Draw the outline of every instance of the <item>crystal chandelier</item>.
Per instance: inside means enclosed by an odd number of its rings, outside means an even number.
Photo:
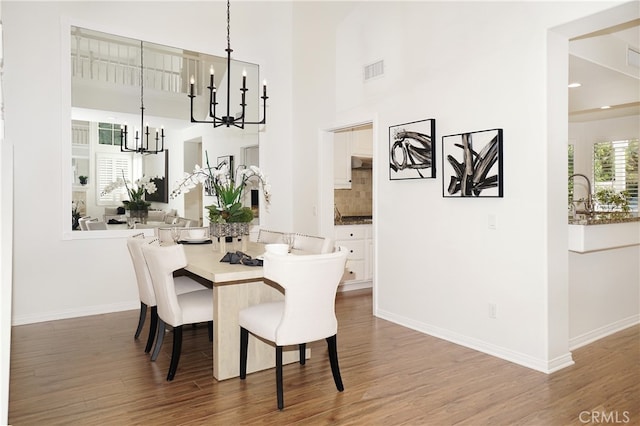
[[[232,50],[230,44],[230,2],[227,0],[227,48],[225,49],[227,53],[227,86],[226,115],[220,116],[216,116],[216,107],[218,104],[214,79],[214,70],[212,65],[210,72],[210,83],[207,87],[209,90],[209,119],[201,120],[196,120],[193,115],[195,94],[194,89],[195,79],[191,75],[190,84],[190,89],[188,97],[190,98],[190,115],[192,123],[204,123],[213,124],[214,128],[222,126],[228,127],[233,126],[244,129],[245,124],[266,124],[266,101],[268,98],[267,94],[266,81],[263,82],[263,92],[261,98],[263,102],[263,117],[261,121],[251,122],[245,120],[245,110],[246,104],[245,99],[247,90],[246,83],[246,72],[243,70],[241,93],[241,111],[239,115],[235,117],[230,114],[230,87],[231,54]]]
[[[141,40],[140,45],[140,94],[141,124],[140,131],[144,133],[140,136],[137,128],[135,131],[135,136],[130,147],[128,137],[128,127],[126,123],[121,128],[121,145],[120,143],[121,152],[133,152],[143,154],[156,154],[164,151],[164,127],[155,130],[155,146],[152,150],[149,145],[149,137],[150,135],[148,123],[144,124],[144,78],[143,43]]]

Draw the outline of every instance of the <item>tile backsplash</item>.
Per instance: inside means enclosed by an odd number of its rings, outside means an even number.
[[[342,216],[368,216],[372,215],[372,169],[352,169],[351,185],[351,189],[334,189],[334,202]]]

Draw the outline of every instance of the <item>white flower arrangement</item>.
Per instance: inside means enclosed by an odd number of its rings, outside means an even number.
[[[271,191],[271,186],[268,182],[266,175],[256,166],[241,166],[237,169],[235,178],[231,176],[228,166],[225,162],[217,167],[210,167],[207,154],[207,166],[203,168],[196,164],[193,173],[185,173],[182,179],[175,183],[175,188],[171,194],[171,198],[175,198],[180,195],[188,192],[199,184],[209,185],[215,198],[214,204],[206,207],[209,211],[209,219],[213,222],[248,222],[254,218],[250,208],[242,206],[242,194],[251,179],[256,179],[261,187],[266,202],[270,203]]]

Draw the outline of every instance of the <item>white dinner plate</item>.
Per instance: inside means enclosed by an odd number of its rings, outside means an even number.
[[[205,242],[211,240],[208,238],[181,238],[180,242],[181,241],[191,243],[200,243]]]

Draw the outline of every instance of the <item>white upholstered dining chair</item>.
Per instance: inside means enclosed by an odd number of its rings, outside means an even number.
[[[331,238],[327,238],[296,233],[294,236],[292,248],[298,250],[311,254],[322,254],[331,252],[334,248],[334,242]]]
[[[146,239],[143,234],[139,234],[131,237],[127,240],[127,245],[133,265],[136,277],[140,302],[140,312],[139,319],[134,338],[137,339],[142,331],[146,318],[148,308],[150,308],[150,325],[149,332],[145,349],[145,353],[150,353],[156,333],[158,317],[157,314],[157,302],[148,267],[142,252],[142,245],[147,245],[156,239]],[[174,284],[176,294],[182,294],[206,289],[206,287],[194,280],[186,276],[175,277]]]
[[[253,334],[259,338],[273,342],[276,346],[276,371],[277,405],[280,410],[284,408],[282,370],[283,346],[299,345],[300,364],[305,364],[306,343],[327,339],[330,363],[335,385],[340,392],[344,389],[339,369],[336,338],[338,325],[335,313],[335,297],[337,289],[344,272],[347,256],[347,250],[341,246],[331,253],[312,255],[299,255],[264,253],[264,277],[279,284],[285,290],[284,301],[264,303],[248,307],[239,312],[240,337],[240,379],[246,379],[249,333]]]
[[[276,243],[283,243],[285,242],[284,238],[285,234],[284,232],[267,230],[265,229],[260,229],[258,233],[257,242],[265,244]]]
[[[153,361],[162,344],[166,327],[170,325],[173,329],[173,343],[171,361],[166,381],[174,380],[182,349],[182,328],[184,324],[191,324],[206,322],[208,327],[209,340],[213,341],[213,290],[207,288],[177,295],[175,288],[175,279],[172,273],[188,265],[183,245],[178,244],[163,246],[156,244],[141,245],[143,254],[148,266],[157,302],[158,325],[156,339],[156,345],[152,359]]]
[[[106,222],[89,220],[85,224],[87,228],[87,230],[91,231],[96,230],[107,230]]]
[[[79,226],[81,230],[82,231],[88,231],[87,225],[87,222],[92,220],[91,216],[85,216],[78,219]],[[95,219],[93,220],[98,220],[96,219]]]

